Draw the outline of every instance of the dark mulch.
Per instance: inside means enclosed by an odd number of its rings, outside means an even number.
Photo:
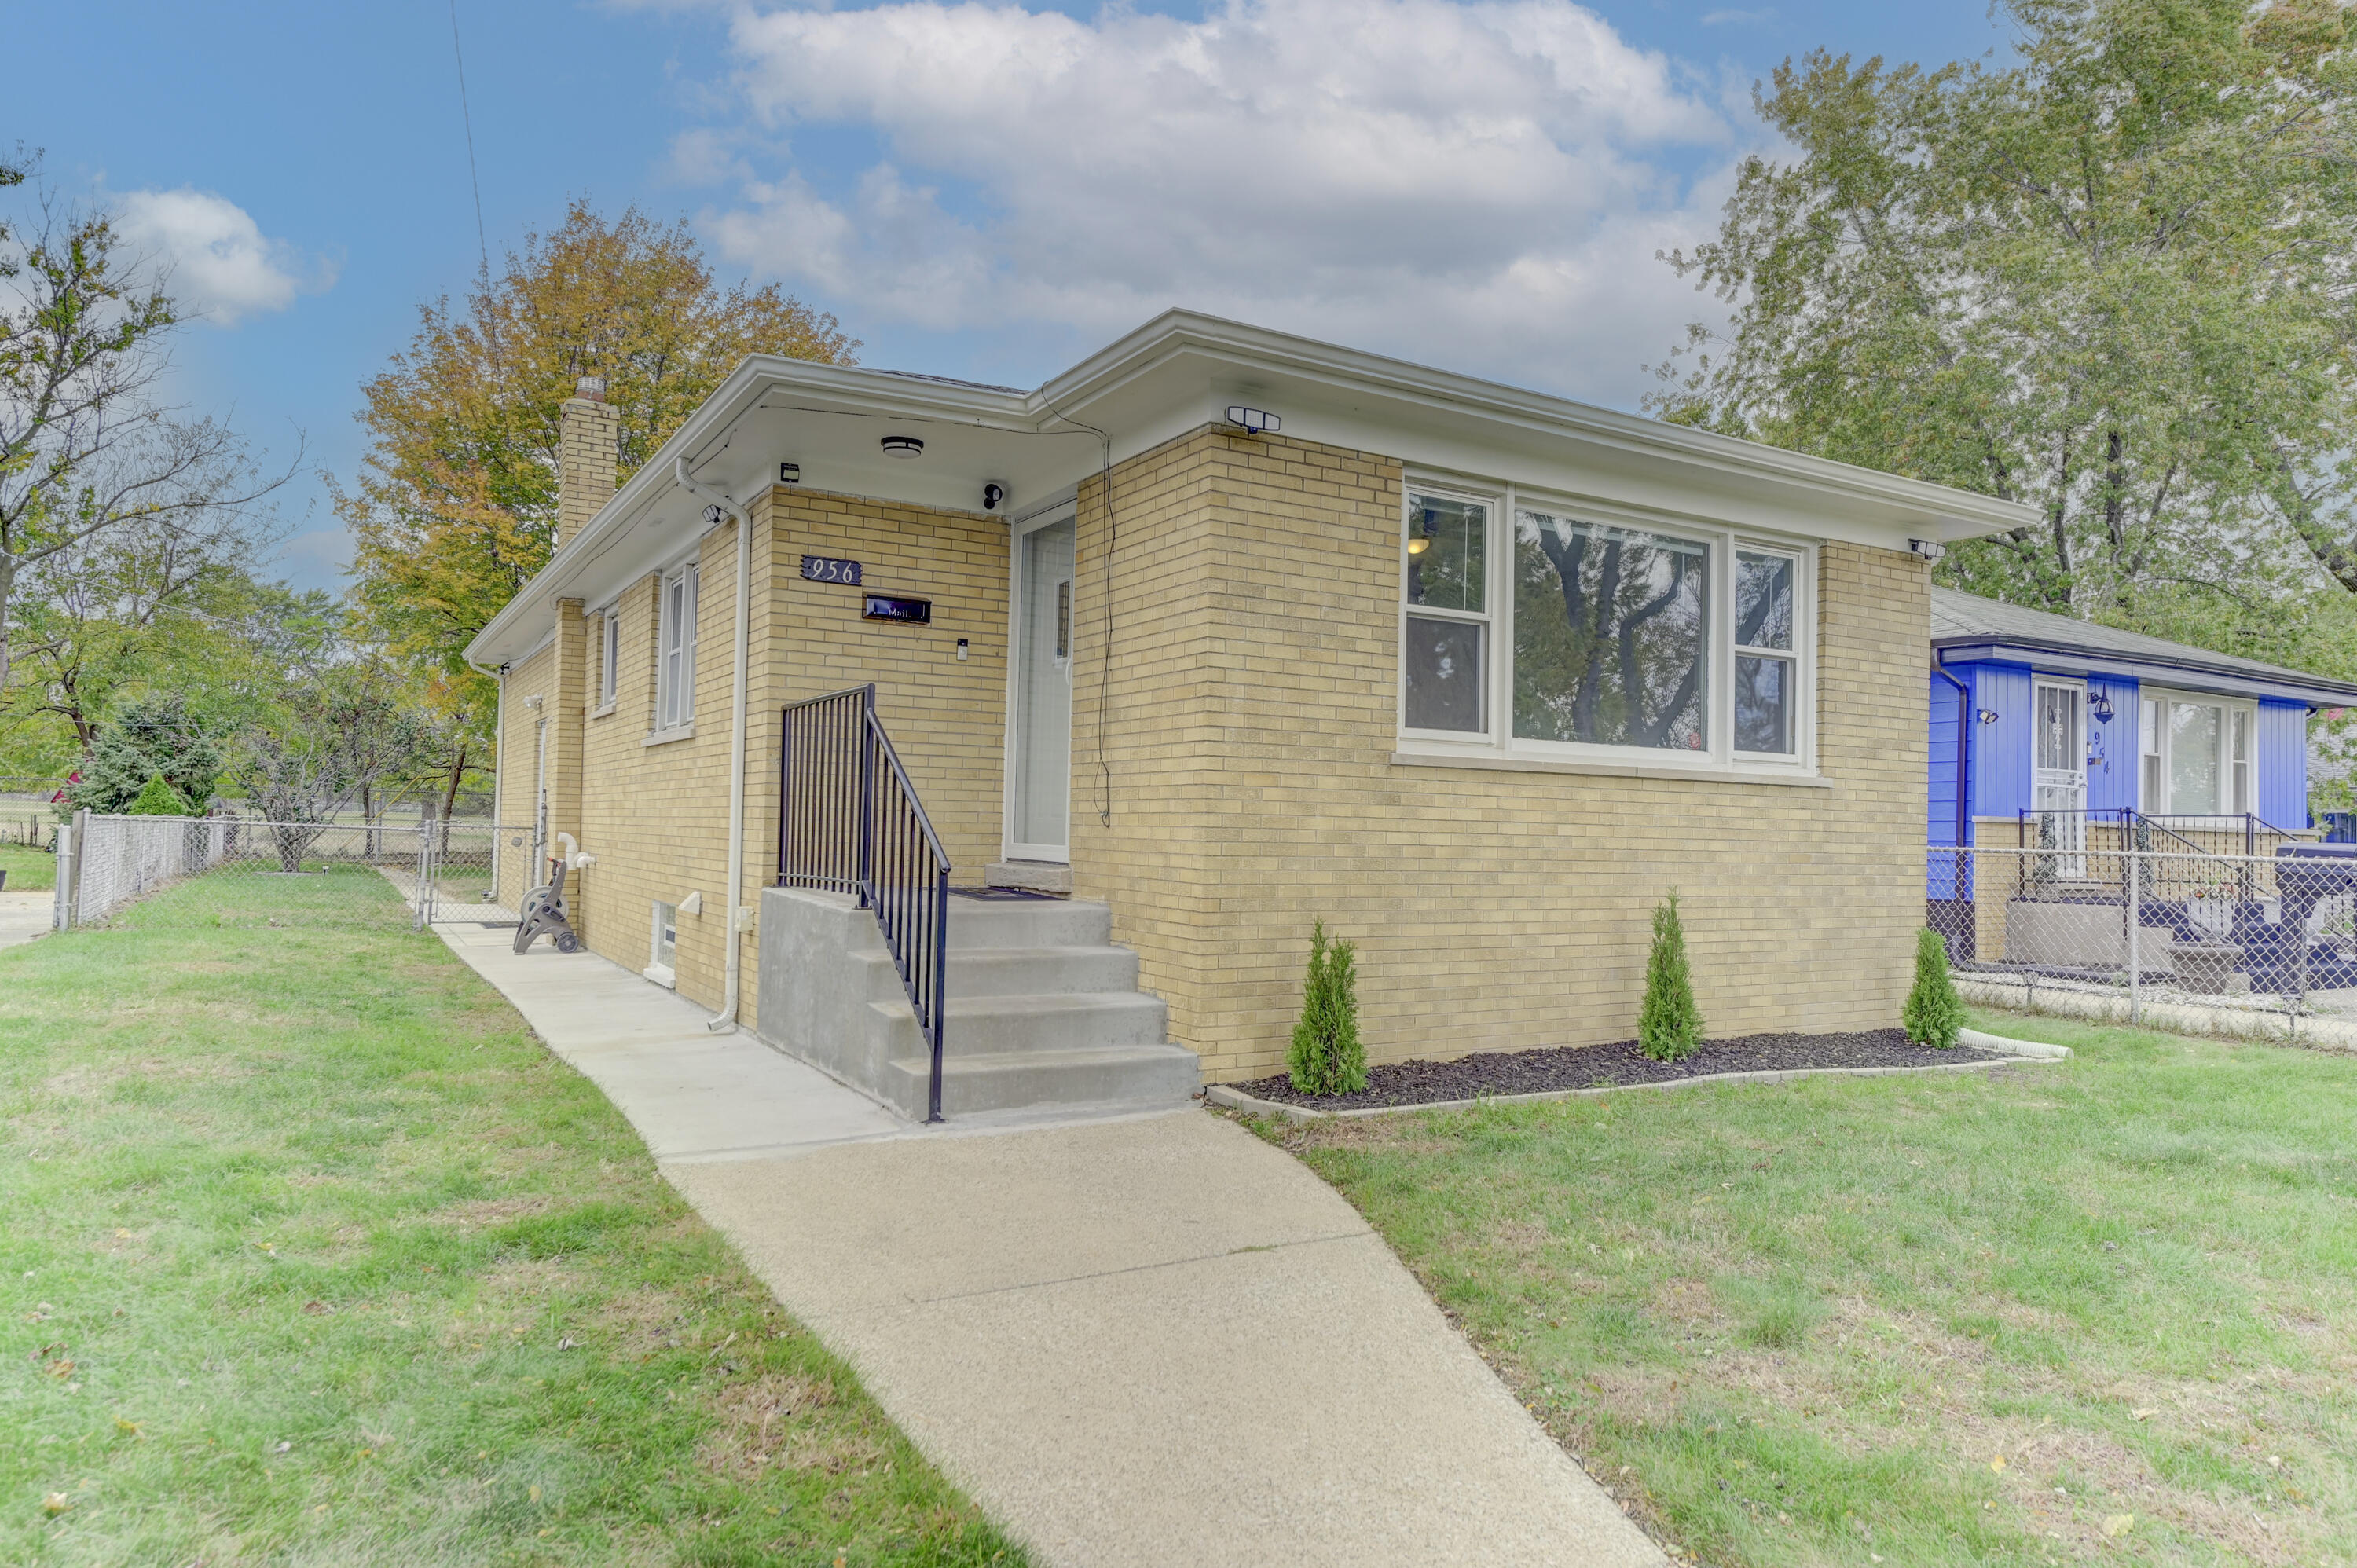
[[[1734,1072],[1833,1068],[1925,1067],[2003,1058],[1996,1054],[1961,1046],[1945,1049],[1915,1046],[1897,1027],[1859,1033],[1823,1034],[1762,1034],[1705,1042],[1694,1055],[1674,1063],[1645,1058],[1634,1040],[1605,1045],[1478,1054],[1449,1062],[1413,1060],[1371,1068],[1367,1088],[1356,1093],[1321,1097],[1296,1092],[1284,1074],[1237,1085],[1258,1099],[1329,1110],[1395,1106],[1614,1085],[1659,1082]]]

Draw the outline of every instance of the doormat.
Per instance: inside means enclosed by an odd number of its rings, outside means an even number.
[[[976,887],[953,887],[949,890],[954,895],[973,899],[989,901],[1039,900],[1061,901],[1069,896],[1021,888],[991,886]]]

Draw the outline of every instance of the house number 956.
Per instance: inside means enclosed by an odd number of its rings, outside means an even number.
[[[805,580],[856,585],[862,584],[862,566],[858,561],[810,555],[802,556],[801,575]]]

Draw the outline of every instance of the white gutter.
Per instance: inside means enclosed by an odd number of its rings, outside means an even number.
[[[737,539],[736,577],[727,885],[727,949],[721,1008],[705,1024],[715,1033],[737,1026],[745,912],[742,908],[746,800],[747,731],[751,556],[749,520],[740,506],[726,495],[699,487],[690,476],[684,456],[674,456],[675,481],[691,494],[710,502],[736,518]]]

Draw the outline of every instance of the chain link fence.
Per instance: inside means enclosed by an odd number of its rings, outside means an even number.
[[[529,843],[529,829],[500,829],[486,823],[279,822],[237,818],[132,817],[79,813],[61,835],[54,925],[59,929],[94,926],[380,926],[470,918],[511,925],[524,889],[515,884],[525,857],[520,850],[501,851],[510,839]]]
[[[2131,1019],[2153,1004],[2357,1018],[2357,847],[2288,842],[2269,854],[2213,853],[2176,843],[2148,846],[2136,832],[2085,832],[2044,837],[2034,847],[1928,847],[1928,922],[1945,940],[1953,970],[1974,1000],[2031,1009],[2057,1004],[2069,993],[2124,996]]]

